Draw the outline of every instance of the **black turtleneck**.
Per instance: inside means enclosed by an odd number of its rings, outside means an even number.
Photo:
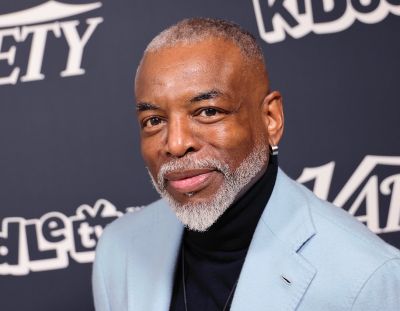
[[[198,232],[185,229],[182,242],[184,253],[184,261],[187,307],[189,311],[205,310],[210,311],[223,309],[228,298],[237,281],[253,235],[258,222],[272,192],[275,183],[277,172],[277,158],[271,156],[268,166],[265,172],[253,186],[245,193],[205,232]],[[176,267],[174,286],[170,307],[170,311],[185,311],[183,286],[182,263],[182,251]],[[232,301],[233,294],[228,303],[229,308]]]

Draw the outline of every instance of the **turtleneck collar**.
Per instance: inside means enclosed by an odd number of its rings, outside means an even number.
[[[194,248],[196,252],[207,253],[215,251],[220,252],[236,252],[248,248],[257,224],[273,190],[276,178],[278,166],[276,156],[271,156],[267,168],[264,173],[240,198],[235,201],[217,221],[206,232],[197,232],[186,229],[184,236],[185,247]]]

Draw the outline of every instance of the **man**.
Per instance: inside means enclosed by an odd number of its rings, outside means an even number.
[[[186,19],[161,33],[148,45],[137,71],[135,85],[138,119],[141,130],[141,150],[154,185],[163,198],[136,213],[126,215],[107,227],[98,245],[93,280],[96,310],[358,310],[400,310],[400,256],[398,251],[386,244],[342,210],[318,199],[309,191],[287,177],[277,166],[277,147],[283,132],[283,115],[281,93],[269,90],[269,82],[261,50],[252,36],[237,25],[222,20],[204,19]]]

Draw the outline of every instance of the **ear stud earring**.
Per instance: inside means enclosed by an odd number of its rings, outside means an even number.
[[[274,156],[278,155],[279,151],[279,147],[276,145],[270,145],[270,154]]]

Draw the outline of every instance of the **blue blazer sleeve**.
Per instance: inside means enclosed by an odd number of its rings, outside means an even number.
[[[95,310],[98,311],[111,311],[106,285],[105,278],[102,269],[103,269],[102,260],[105,254],[103,254],[104,250],[102,240],[101,238],[97,246],[96,253],[96,257],[95,261],[93,265],[92,282],[94,300]]]
[[[388,260],[375,270],[373,274],[367,279],[361,288],[360,291],[355,300],[352,310],[357,311],[381,310],[390,311],[400,311],[400,258]]]

